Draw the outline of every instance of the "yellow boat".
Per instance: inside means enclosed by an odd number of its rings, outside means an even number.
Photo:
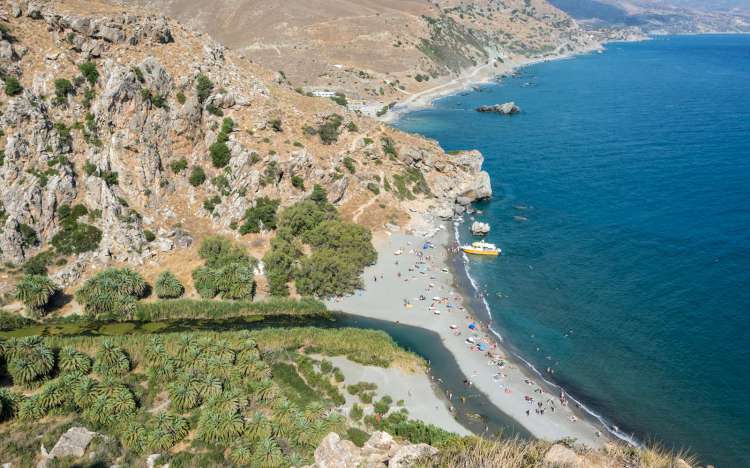
[[[460,247],[462,251],[468,253],[468,254],[481,255],[497,256],[501,254],[501,250],[493,244],[482,241],[477,241],[479,242],[474,242],[470,245],[464,245]]]

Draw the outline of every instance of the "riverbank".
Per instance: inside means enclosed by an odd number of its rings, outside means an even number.
[[[396,121],[402,115],[413,111],[430,107],[435,100],[471,89],[476,86],[496,81],[500,77],[511,75],[520,68],[538,63],[569,58],[579,55],[603,50],[603,44],[595,44],[590,47],[576,50],[550,57],[536,58],[520,57],[495,61],[466,69],[453,79],[410,95],[405,99],[399,102],[379,119],[388,123]]]
[[[438,231],[420,234],[385,234],[374,241],[379,254],[378,262],[365,270],[365,289],[354,295],[329,301],[329,308],[349,313],[424,328],[437,333],[443,344],[454,356],[465,377],[464,386],[477,388],[499,409],[519,423],[537,438],[551,441],[572,437],[580,443],[593,448],[601,447],[608,439],[603,426],[587,416],[568,399],[561,399],[559,394],[552,394],[539,378],[529,372],[483,328],[468,306],[468,302],[455,287],[455,280],[448,267],[451,254],[447,248],[452,240],[452,227],[449,223],[437,224]],[[460,396],[449,394],[449,405],[456,407],[462,404]],[[430,242],[432,247],[425,248],[425,242]]]

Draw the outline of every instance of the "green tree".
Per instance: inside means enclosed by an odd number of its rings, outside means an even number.
[[[59,289],[48,277],[40,275],[27,275],[23,276],[16,287],[16,297],[26,306],[27,310],[32,316],[37,317],[43,315],[51,299]]]
[[[281,200],[273,200],[266,197],[259,197],[254,206],[246,210],[244,218],[244,223],[240,229],[240,234],[257,233],[265,229],[275,229],[277,226],[276,214]]]
[[[154,284],[154,291],[159,298],[164,299],[178,298],[184,294],[184,287],[174,274],[169,271],[164,271],[159,275]]]

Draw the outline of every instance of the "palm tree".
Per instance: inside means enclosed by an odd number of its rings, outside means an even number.
[[[218,395],[223,391],[223,382],[219,379],[206,374],[204,374],[194,381],[193,385],[202,399],[205,400]]]
[[[65,388],[64,383],[60,378],[47,383],[42,387],[42,391],[38,396],[40,405],[44,408],[45,412],[62,405],[65,401],[68,395]]]
[[[42,275],[25,275],[19,282],[16,287],[16,298],[24,303],[28,311],[32,316],[37,317],[41,316],[53,295],[59,290],[58,286],[47,277]]]
[[[46,412],[44,407],[40,399],[39,395],[33,395],[21,401],[18,406],[18,416],[21,420],[30,421],[35,421],[40,419],[45,416]]]
[[[190,380],[180,379],[168,385],[168,392],[170,399],[178,411],[186,411],[195,407],[199,404],[200,400],[199,392]]]
[[[89,373],[91,369],[91,359],[85,354],[76,350],[76,349],[70,346],[63,347],[58,354],[58,366],[61,371],[66,372],[77,372],[83,374]]]
[[[284,461],[282,453],[277,442],[272,438],[268,437],[260,440],[255,446],[255,452],[253,456],[253,464],[260,467],[269,468],[281,466]]]
[[[7,360],[7,368],[13,379],[14,383],[27,386],[34,384],[37,380],[46,376],[52,369],[54,365],[54,355],[50,348],[46,346],[40,337],[27,337],[25,338],[13,338],[6,343],[5,348],[5,353]]]
[[[145,427],[139,422],[132,420],[127,423],[126,427],[121,436],[122,443],[128,448],[137,452],[140,452],[144,446],[147,434]]]
[[[89,377],[85,377],[76,384],[73,393],[73,401],[78,408],[85,409],[92,405],[99,391],[97,382]]]
[[[17,409],[18,403],[18,396],[9,392],[9,391],[0,387],[0,422],[8,419],[14,415]]]
[[[115,346],[111,340],[106,340],[102,342],[99,352],[96,353],[94,369],[96,372],[105,376],[118,375],[126,373],[130,370],[130,363],[128,358],[123,350]]]
[[[254,452],[252,447],[245,443],[240,443],[232,448],[229,454],[229,460],[238,465],[249,465],[253,460],[253,456]]]
[[[216,412],[206,408],[201,413],[198,423],[197,437],[202,440],[209,443],[216,444],[221,443],[226,444],[242,434],[244,430],[244,422],[241,416],[237,413]]]
[[[272,433],[271,425],[268,419],[261,412],[257,411],[247,420],[247,426],[244,435],[247,440],[251,442],[255,442],[265,437],[270,437]]]
[[[159,298],[164,299],[178,298],[183,295],[185,289],[182,284],[172,272],[168,271],[163,271],[158,277],[154,285],[154,291]]]

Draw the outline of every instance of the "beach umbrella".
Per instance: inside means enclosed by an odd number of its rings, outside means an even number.
[[[470,323],[468,326],[468,328],[472,330],[476,329],[476,324],[474,323]]]

